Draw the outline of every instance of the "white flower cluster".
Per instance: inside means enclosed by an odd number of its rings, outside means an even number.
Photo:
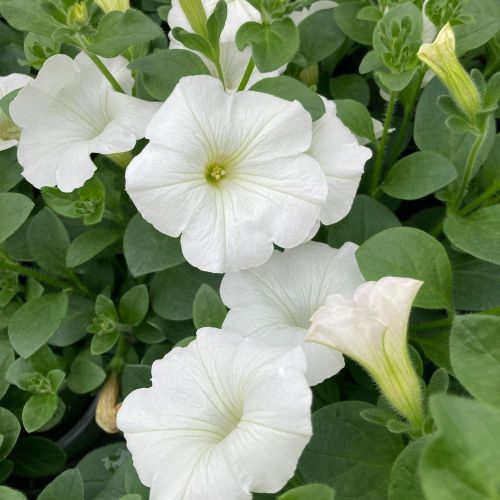
[[[403,278],[366,284],[355,261],[356,244],[347,243],[339,250],[310,241],[321,224],[333,224],[348,214],[370,153],[337,117],[334,103],[324,99],[326,113],[315,122],[301,104],[251,90],[236,91],[252,53],[238,51],[234,41],[237,28],[248,20],[260,20],[260,14],[245,0],[228,2],[228,19],[221,38],[221,64],[226,78],[224,87],[210,61],[204,61],[215,76],[183,77],[165,103],[151,103],[131,96],[134,83],[125,58],[100,59],[124,92],[112,87],[91,59],[83,53],[73,59],[62,54],[49,58],[34,80],[19,74],[0,79],[0,97],[22,88],[10,105],[10,116],[0,115],[0,150],[18,144],[18,157],[25,178],[36,187],[55,186],[66,193],[82,186],[96,170],[91,153],[111,155],[132,150],[143,136],[150,142],[126,169],[126,190],[142,216],[161,232],[181,239],[183,254],[190,263],[205,271],[226,273],[221,284],[221,298],[230,309],[222,330],[202,329],[188,347],[176,348],[152,366],[152,387],[132,392],[124,401],[116,423],[124,433],[141,481],[151,487],[151,499],[235,500],[251,498],[251,492],[278,492],[293,475],[299,457],[311,435],[311,388],[339,371],[345,365],[341,351],[382,375],[375,380],[384,388],[384,374],[410,371],[405,341],[409,311],[420,282]],[[174,0],[169,16],[170,26],[191,29],[178,1]],[[407,418],[415,416],[395,397],[391,402]],[[202,2],[208,16],[216,5],[214,0]],[[294,20],[298,23],[313,10],[298,12]],[[249,83],[267,76],[254,70]],[[317,2],[318,9],[331,8],[333,2]],[[274,251],[274,243],[287,251]]]

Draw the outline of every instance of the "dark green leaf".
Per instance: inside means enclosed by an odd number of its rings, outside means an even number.
[[[147,365],[132,365],[130,364],[125,366],[123,372],[121,380],[121,384],[122,396],[125,397],[133,391],[137,389],[151,386],[151,367]]]
[[[289,490],[283,494],[278,497],[278,500],[334,500],[335,497],[334,490],[327,486],[322,484],[307,484],[309,485],[302,486]]]
[[[135,326],[139,325],[144,318],[148,310],[149,304],[149,295],[146,285],[142,284],[134,287],[127,291],[122,297],[119,304],[119,315],[121,321],[128,325]]]
[[[88,231],[82,234],[72,241],[68,249],[66,260],[66,265],[71,268],[78,266],[90,260],[115,242],[121,237],[122,233],[121,229],[107,228],[101,228]]]
[[[27,437],[19,441],[9,457],[14,461],[14,473],[21,477],[31,477],[35,478],[51,476],[61,471],[65,464],[66,460],[66,455],[64,451],[49,439],[41,437]]]
[[[2,242],[17,230],[24,222],[26,220],[33,209],[34,205],[30,199],[23,195],[15,193],[0,193],[0,212],[2,216],[0,219],[0,243]]]
[[[218,294],[210,285],[202,284],[195,296],[193,304],[193,321],[196,328],[208,327],[221,328],[227,311]]]
[[[23,424],[27,432],[31,433],[39,429],[47,423],[53,416],[57,408],[58,399],[56,394],[36,394],[31,396],[23,408],[22,417]]]
[[[360,102],[348,99],[334,101],[336,102],[337,115],[346,126],[355,134],[368,139],[372,142],[376,142],[372,119],[367,109]]]
[[[16,417],[8,410],[4,408],[0,408],[0,435],[4,436],[0,446],[0,461],[7,457],[14,446],[20,434],[21,427]]]
[[[78,394],[84,394],[92,391],[98,388],[103,383],[106,378],[106,373],[102,367],[94,360],[92,356],[82,353],[72,362],[67,381],[68,386],[70,390]]]
[[[84,500],[84,484],[80,472],[76,469],[69,469],[58,476],[50,483],[46,486],[37,498],[37,500],[55,500],[59,499],[70,500]]]

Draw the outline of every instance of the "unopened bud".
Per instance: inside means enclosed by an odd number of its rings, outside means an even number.
[[[112,372],[105,383],[99,394],[95,417],[97,425],[106,432],[111,434],[119,432],[119,430],[116,424],[116,417],[120,406],[117,402],[119,391],[119,378],[116,372]]]
[[[319,80],[319,69],[317,64],[315,64],[305,68],[300,72],[299,76],[299,80],[307,86],[309,87],[316,86]]]
[[[201,0],[179,0],[182,9],[191,26],[195,33],[202,36],[207,36],[207,16],[202,3]]]
[[[441,30],[432,44],[423,44],[417,54],[419,59],[429,66],[432,71],[438,76],[450,92],[453,98],[457,104],[470,118],[474,119],[481,109],[481,102],[479,93],[471,78],[458,59],[455,50],[455,36],[449,22]]]
[[[88,13],[87,8],[85,2],[78,2],[73,5],[68,9],[67,16],[67,23],[69,27],[74,27],[78,28],[86,25],[88,21]]]
[[[106,14],[113,11],[119,11],[124,12],[130,8],[130,0],[95,0],[95,2]]]

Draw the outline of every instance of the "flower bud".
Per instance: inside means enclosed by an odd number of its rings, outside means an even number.
[[[182,9],[191,26],[195,33],[202,36],[207,37],[207,16],[202,3],[201,0],[179,0]]]
[[[432,44],[423,44],[420,49],[417,55],[419,59],[429,66],[432,71],[440,78],[451,94],[457,104],[473,121],[481,109],[481,102],[479,93],[471,78],[458,59],[455,50],[455,36],[449,22],[441,30]]]
[[[68,9],[67,16],[67,23],[69,27],[79,28],[85,26],[88,21],[88,13],[87,8],[85,2],[79,2],[74,4]]]
[[[95,2],[106,14],[113,11],[119,11],[124,12],[130,8],[130,0],[94,0]]]
[[[117,405],[117,401],[119,390],[119,378],[116,372],[112,372],[105,383],[99,394],[98,401],[96,409],[95,418],[97,425],[106,432],[111,434],[116,433],[119,431],[116,424],[116,417],[120,405]]]
[[[317,86],[319,79],[319,69],[317,64],[315,64],[305,68],[300,72],[299,76],[299,80],[303,83],[308,87]]]
[[[322,344],[337,350],[350,357],[365,369],[374,380],[385,397],[398,412],[417,429],[423,425],[422,393],[419,380],[410,360],[406,338],[408,321],[412,303],[423,282],[406,278],[386,277],[376,282],[367,282],[358,287],[351,301],[338,294],[328,297],[325,304],[313,316],[305,340]]]

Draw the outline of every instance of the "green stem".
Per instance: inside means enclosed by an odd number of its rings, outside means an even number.
[[[473,211],[482,205],[490,200],[490,198],[494,196],[500,189],[500,180],[497,181],[479,196],[459,211],[459,215],[465,216]]]
[[[218,60],[213,64],[215,64],[218,76],[223,85],[224,89],[225,87],[225,83],[223,71],[220,63],[220,59],[216,59]]]
[[[254,64],[253,57],[250,57],[249,61],[242,78],[237,89],[237,91],[241,91],[245,89],[252,74],[255,66]]]
[[[60,279],[21,265],[16,263],[1,261],[0,264],[0,268],[16,272],[24,276],[33,278],[41,282],[54,287],[62,289],[71,289],[87,297],[94,297],[80,282],[70,282]]]
[[[451,323],[450,319],[446,318],[442,319],[418,324],[412,326],[411,329],[413,331],[421,331],[430,330],[436,328],[449,326]]]
[[[378,142],[375,163],[372,174],[370,193],[374,196],[378,189],[383,167],[386,146],[388,138],[388,134],[392,121],[396,105],[398,93],[393,91],[390,93],[390,98],[385,117],[382,135],[380,141]]]
[[[124,358],[126,347],[126,341],[125,336],[123,332],[121,332],[118,340],[117,347],[115,353],[108,366],[110,370],[118,374],[122,372],[125,363]]]
[[[124,89],[121,86],[98,56],[95,55],[85,50],[86,53],[98,68],[104,76],[109,82],[114,90],[121,93],[125,93]]]
[[[398,130],[394,145],[392,149],[390,158],[389,159],[389,164],[393,164],[396,160],[406,136],[408,127],[412,118],[415,107],[417,103],[420,89],[426,70],[421,67],[418,71],[417,78],[412,87],[407,106],[405,105],[403,119],[401,125]]]
[[[461,183],[457,196],[451,207],[451,211],[457,211],[459,208],[467,192],[468,187],[473,174],[474,167],[480,150],[486,137],[486,128],[485,126],[479,134],[477,134],[469,154],[465,168],[464,174]]]

